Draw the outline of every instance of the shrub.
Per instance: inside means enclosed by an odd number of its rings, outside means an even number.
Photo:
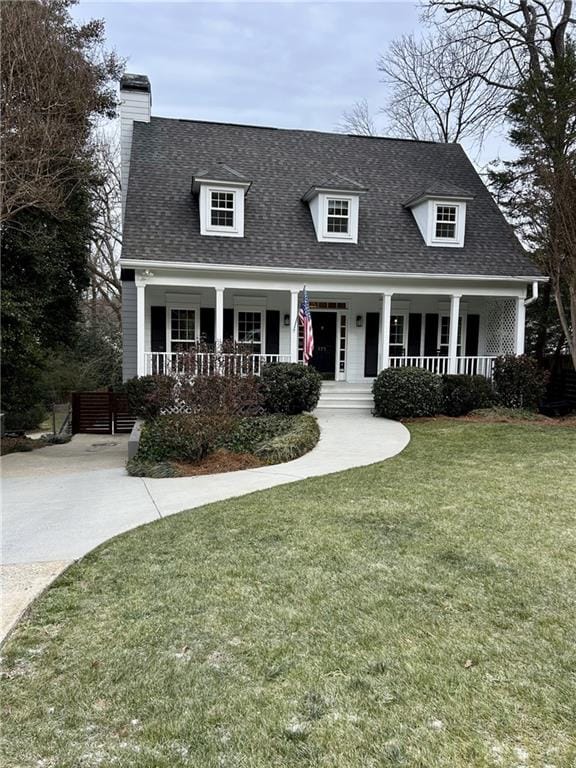
[[[489,407],[494,401],[494,393],[491,383],[482,375],[444,375],[442,379],[442,412],[449,416],[460,416],[465,415],[476,409]]]
[[[262,443],[254,452],[258,458],[270,464],[286,462],[298,458],[315,447],[320,435],[319,429],[316,419],[308,414],[302,414],[291,420],[289,430]]]
[[[205,414],[214,412],[244,416],[260,414],[263,410],[263,399],[258,378],[254,376],[225,375],[211,374],[189,379],[180,384],[177,393],[177,399],[187,406],[191,413]]]
[[[137,456],[139,460],[158,462],[169,460],[194,462],[200,460],[213,450],[223,436],[233,425],[229,416],[214,414],[180,414],[160,416],[145,423],[142,429]]]
[[[531,410],[536,410],[540,401],[545,394],[548,377],[548,373],[539,368],[536,361],[526,356],[504,356],[496,359],[494,363],[494,384],[499,404],[509,408],[521,408]]]
[[[442,378],[438,375],[422,369],[409,367],[384,369],[373,383],[373,391],[376,415],[396,420],[404,418],[428,416],[433,416],[441,412],[442,398]]]
[[[292,418],[283,414],[271,414],[240,419],[231,431],[223,437],[220,447],[230,451],[242,453],[253,453],[263,443],[273,438],[284,434],[291,429],[293,422]]]
[[[5,413],[4,422],[6,431],[21,432],[36,429],[44,419],[46,415],[46,410],[44,406],[40,405],[34,405],[22,411],[9,411]]]
[[[282,413],[291,415],[313,410],[319,401],[322,380],[320,375],[314,368],[298,363],[273,363],[263,366],[261,376],[261,387],[266,410],[272,413]]]
[[[147,375],[128,380],[123,386],[127,396],[129,411],[134,416],[146,419],[150,419],[158,416],[163,408],[167,408],[174,404],[174,394],[175,380],[171,377],[163,375]]]

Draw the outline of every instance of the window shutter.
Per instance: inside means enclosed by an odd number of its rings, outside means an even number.
[[[279,354],[280,342],[280,312],[277,310],[268,310],[266,313],[266,346],[265,350],[266,354],[275,355]]]
[[[418,357],[421,353],[421,338],[422,316],[420,313],[409,313],[408,340],[408,356],[413,357]]]
[[[151,306],[151,352],[166,352],[166,306]]]
[[[477,314],[468,314],[467,318],[465,346],[465,356],[478,356],[479,340],[479,332],[480,316]]]
[[[208,308],[200,308],[200,334],[203,341],[208,344],[213,344],[215,339],[215,309],[210,307]]]
[[[439,318],[438,314],[427,313],[426,316],[425,328],[424,351],[425,356],[438,356],[438,326]]]
[[[365,320],[365,352],[364,373],[365,377],[375,377],[378,373],[378,352],[380,319],[380,313],[376,312],[367,312]]]
[[[231,308],[228,309],[224,309],[223,314],[223,336],[225,340],[234,340],[234,310]]]

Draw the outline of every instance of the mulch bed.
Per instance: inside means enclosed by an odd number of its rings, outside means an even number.
[[[252,454],[248,453],[237,453],[224,450],[219,450],[204,458],[202,461],[195,463],[171,462],[183,476],[190,476],[223,473],[236,471],[264,466],[264,462],[261,461]]]

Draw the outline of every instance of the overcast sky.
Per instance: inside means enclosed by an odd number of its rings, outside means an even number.
[[[377,69],[378,57],[393,37],[419,30],[419,9],[411,2],[236,2],[135,2],[83,0],[72,12],[77,19],[101,18],[105,20],[109,46],[127,60],[127,72],[147,74],[152,84],[153,115],[333,131],[344,112],[357,100],[366,97],[374,114],[385,101],[385,89]],[[484,159],[492,159],[500,149],[500,141],[491,141]],[[384,133],[384,120],[380,118],[377,125]]]
[[[415,4],[403,2],[379,3],[341,2],[322,3],[174,2],[94,2],[83,0],[73,11],[76,18],[104,17],[110,46],[127,59],[127,72],[148,74],[152,84],[153,110],[156,115],[261,124],[265,125],[333,130],[343,111],[365,96],[375,111],[382,102],[384,90],[376,66],[378,56],[391,38],[418,28],[418,13]]]

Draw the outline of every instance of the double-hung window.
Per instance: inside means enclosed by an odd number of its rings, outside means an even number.
[[[214,229],[229,229],[233,230],[235,227],[235,193],[230,191],[210,190],[210,227]]]
[[[439,351],[441,356],[447,356],[449,351],[450,320],[450,316],[446,315],[442,315],[440,318],[439,331]],[[463,319],[461,315],[458,320],[457,349],[457,355],[460,356],[462,351],[463,329]]]
[[[406,333],[407,327],[405,315],[401,314],[397,315],[392,315],[390,319],[390,330],[389,351],[389,355],[395,357],[403,356],[405,352]]]
[[[457,225],[458,207],[454,205],[438,204],[435,207],[434,236],[436,240],[456,241],[457,237]]]
[[[349,200],[345,199],[327,198],[327,211],[326,230],[328,234],[343,235],[349,234],[350,230],[350,204]]]
[[[237,340],[239,344],[245,344],[255,354],[261,354],[262,350],[262,312],[258,311],[238,311],[237,316]]]
[[[196,309],[176,308],[170,309],[170,348],[172,352],[180,352],[187,351],[194,347],[197,340],[196,326],[197,318]]]

